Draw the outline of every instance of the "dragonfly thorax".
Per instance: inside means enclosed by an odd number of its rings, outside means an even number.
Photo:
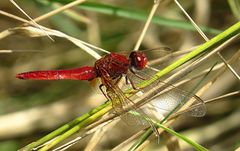
[[[97,61],[95,64],[95,68],[97,72],[97,76],[100,77],[105,76],[109,76],[113,79],[115,79],[119,77],[124,74],[126,74],[129,68],[130,64],[129,60],[126,56],[114,53],[111,53],[107,55],[98,60]]]

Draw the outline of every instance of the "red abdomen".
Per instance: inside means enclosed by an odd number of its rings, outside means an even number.
[[[17,74],[16,77],[20,79],[24,79],[41,80],[60,80],[64,79],[69,80],[91,80],[97,77],[97,75],[94,67],[85,66],[85,67],[78,68],[74,69],[61,70],[57,70],[39,71],[34,71]]]

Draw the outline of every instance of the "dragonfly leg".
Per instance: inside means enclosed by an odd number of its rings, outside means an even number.
[[[109,100],[109,97],[108,97],[103,89],[104,84],[100,84],[99,88],[104,96]]]
[[[125,82],[127,86],[129,84],[128,80],[129,82],[128,77],[129,76],[125,76]]]
[[[146,78],[136,73],[134,70],[130,69],[131,72],[137,77],[142,80],[148,80]]]
[[[134,83],[131,78],[130,78],[127,76],[125,76],[126,84],[130,84],[127,82],[129,81],[131,85],[134,90],[140,90],[140,88],[136,87]]]

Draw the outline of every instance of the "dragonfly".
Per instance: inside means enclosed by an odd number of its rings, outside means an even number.
[[[124,55],[116,53],[111,53],[106,55],[99,59],[95,62],[94,66],[84,66],[79,68],[60,70],[33,71],[16,74],[16,78],[20,79],[33,80],[86,80],[90,81],[97,78],[100,78],[101,84],[99,87],[101,91],[105,96],[108,99],[112,101],[112,105],[116,113],[120,114],[124,112],[123,102],[126,98],[124,94],[118,86],[118,84],[123,75],[126,75],[129,71],[135,74],[134,70],[141,70],[145,68],[148,61],[146,56],[143,52],[137,51],[132,51],[128,58]],[[104,89],[105,86],[105,91]]]
[[[134,103],[130,98],[126,96],[122,90],[118,85],[124,75],[126,79],[126,83],[129,82],[133,89],[137,90],[138,89],[132,80],[132,75],[140,79],[143,79],[143,77],[137,73],[146,68],[148,62],[148,58],[143,51],[132,51],[129,56],[118,53],[111,52],[111,53],[106,55],[99,59],[95,62],[94,66],[84,66],[79,68],[59,70],[53,70],[33,71],[16,74],[16,78],[30,80],[85,80],[90,81],[100,77],[101,83],[99,87],[101,91],[107,99],[112,101],[112,106],[114,110],[117,114],[121,115],[126,112],[126,104],[131,107],[131,109],[136,111],[137,109],[134,104]],[[181,96],[188,97],[186,91],[178,91],[177,94],[179,94],[177,97]],[[196,100],[200,100],[201,103],[201,98],[195,97]]]

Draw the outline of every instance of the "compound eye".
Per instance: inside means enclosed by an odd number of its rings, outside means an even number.
[[[131,66],[136,69],[139,70],[141,70],[146,67],[147,62],[147,58],[145,54],[142,52],[132,52],[129,57],[131,62]]]

